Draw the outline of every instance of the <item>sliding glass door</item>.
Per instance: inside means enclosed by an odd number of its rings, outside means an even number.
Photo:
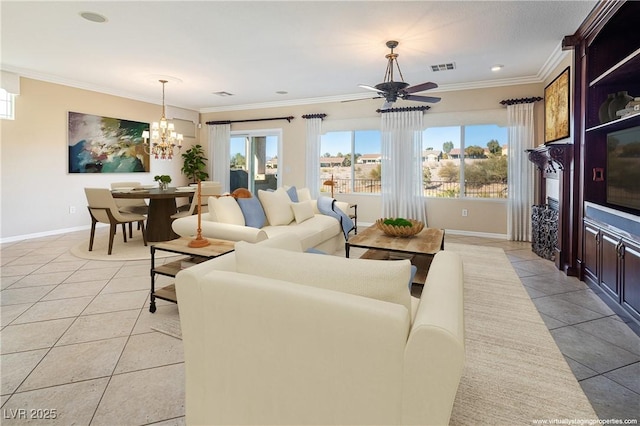
[[[267,130],[269,131],[231,132],[230,147],[230,191],[240,188],[245,188],[255,194],[259,190],[274,189],[278,188],[278,174],[279,154],[281,143],[281,132],[277,130]]]

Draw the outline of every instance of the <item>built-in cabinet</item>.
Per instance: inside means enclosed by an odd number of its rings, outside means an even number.
[[[640,126],[640,114],[614,119],[603,118],[603,106],[609,97],[620,92],[625,92],[634,97],[640,97],[640,33],[637,29],[640,21],[640,1],[604,1],[599,3],[574,35],[565,37],[563,47],[574,49],[574,126],[575,134],[574,143],[573,192],[577,198],[572,216],[577,248],[577,264],[580,278],[599,287],[604,295],[640,322],[640,217],[636,211],[617,207],[607,204],[607,135],[612,132]]]
[[[584,223],[584,248],[582,261],[585,281],[600,287],[607,296],[620,305],[633,317],[640,321],[640,241],[635,241],[627,234],[613,231],[608,224],[585,218]]]

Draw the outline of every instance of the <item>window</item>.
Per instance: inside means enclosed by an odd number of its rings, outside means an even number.
[[[245,188],[254,193],[261,189],[278,189],[278,155],[280,140],[279,132],[238,133],[232,133],[230,140],[230,191],[240,188]]]
[[[5,89],[0,89],[0,119],[7,119],[14,120],[14,101],[15,95],[7,92]]]
[[[507,128],[494,125],[469,125],[465,126],[436,127],[426,129],[423,134],[423,179],[426,196],[436,197],[507,198]]]
[[[365,130],[363,131],[344,131],[328,132],[321,136],[321,156],[319,160],[320,170],[320,180],[321,190],[325,192],[344,193],[381,193],[381,135],[379,130]]]

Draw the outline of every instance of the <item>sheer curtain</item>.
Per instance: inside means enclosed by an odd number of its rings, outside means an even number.
[[[534,170],[533,166],[524,150],[534,148],[534,103],[529,103],[511,105],[507,106],[508,120],[508,144],[509,148],[508,165],[508,204],[507,231],[509,239],[513,241],[531,241],[531,213],[534,200]]]
[[[229,172],[230,156],[230,124],[217,124],[209,126],[209,174],[212,180],[221,183],[223,192],[229,192],[230,188],[230,176]]]
[[[306,118],[306,185],[310,192],[311,197],[315,199],[319,196],[320,177],[320,169],[319,165],[321,142],[321,134],[322,118]]]
[[[415,219],[422,221],[426,224],[426,211],[425,198],[423,193],[422,160],[422,125],[423,111],[404,111],[400,112],[383,112],[381,125],[382,133],[382,201],[383,217],[399,217]]]

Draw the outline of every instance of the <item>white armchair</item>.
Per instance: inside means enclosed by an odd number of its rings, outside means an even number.
[[[448,424],[464,362],[464,329],[462,293],[462,264],[458,255],[451,252],[440,252],[432,263],[422,298],[411,301],[408,291],[409,262],[350,259],[284,250],[267,246],[278,246],[282,235],[256,244],[237,242],[235,252],[184,270],[177,275],[176,285],[185,352],[186,382],[186,422],[192,424]],[[396,297],[406,288],[409,310],[403,294],[396,302],[384,301],[386,288],[373,282],[382,275],[390,277],[389,287]],[[374,285],[373,295],[367,298],[357,293],[369,290],[366,285],[344,294],[334,288],[348,285],[353,279]],[[329,284],[335,289],[320,288],[312,277],[327,275],[327,281],[342,274],[344,280]],[[299,276],[298,283],[276,278],[279,270],[292,277]],[[261,267],[250,267],[255,255],[260,255]],[[266,273],[262,276],[261,265],[272,265]],[[299,268],[307,269],[307,273],[300,277]],[[367,269],[375,276],[362,276]]]

